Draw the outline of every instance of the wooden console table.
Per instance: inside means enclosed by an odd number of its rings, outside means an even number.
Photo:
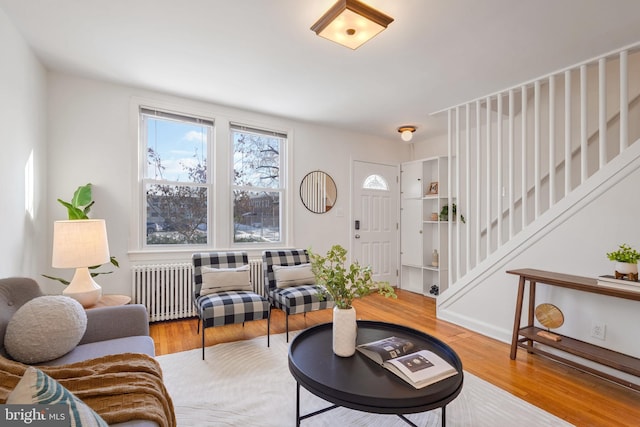
[[[620,289],[609,288],[597,285],[597,279],[532,269],[507,270],[507,273],[520,276],[519,282],[510,357],[514,361],[518,347],[524,348],[529,352],[543,355],[550,358],[633,389],[640,392],[640,385],[628,381],[594,368],[545,350],[539,346],[533,346],[536,342],[565,352],[635,376],[640,377],[640,359],[568,337],[560,335],[561,341],[553,341],[537,334],[545,329],[534,327],[534,319],[536,284],[538,283],[592,293],[632,300],[640,301],[640,292],[628,291]],[[529,295],[527,325],[521,328],[521,323],[525,284],[529,281]]]

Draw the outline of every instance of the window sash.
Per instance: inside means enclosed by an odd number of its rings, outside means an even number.
[[[214,161],[213,151],[214,121],[206,118],[143,107],[139,107],[139,137],[140,155],[139,176],[141,211],[139,218],[141,225],[139,231],[142,247],[151,248],[177,248],[211,246],[213,239],[214,213],[212,207],[214,203],[213,198],[213,173]],[[205,157],[206,178],[205,182],[183,181],[172,179],[159,179],[147,176],[148,170],[148,150],[150,146],[149,136],[147,132],[147,124],[149,119],[156,119],[191,125],[207,127],[205,144],[207,149],[201,154]],[[202,228],[197,232],[201,235],[197,236],[188,227],[184,230],[179,229],[171,231],[162,229],[162,226],[167,224],[172,225],[165,220],[164,224],[159,224],[158,233],[150,239],[149,230],[149,223],[154,221],[150,221],[149,214],[147,190],[154,185],[197,189],[204,188],[206,193],[206,227],[203,238]],[[169,235],[173,233],[187,236],[186,242],[172,241]]]
[[[284,222],[287,202],[286,179],[286,153],[288,140],[287,133],[270,130],[260,129],[236,123],[230,123],[229,141],[231,148],[231,167],[232,181],[230,199],[232,213],[231,218],[231,244],[235,246],[253,246],[278,245],[284,243],[286,226]],[[279,139],[278,164],[279,169],[277,185],[272,187],[253,185],[240,185],[235,183],[235,165],[234,158],[236,154],[234,133],[251,134],[262,137]],[[273,215],[262,216],[265,212],[266,206],[257,206],[255,211],[247,212],[256,214],[254,221],[252,216],[236,219],[236,192],[245,192],[249,194],[257,194],[262,193],[278,195],[278,211],[277,218]],[[256,236],[262,237],[266,235],[268,240],[276,234],[265,228],[269,226],[273,227],[277,223],[277,233],[278,239],[273,241],[259,241]],[[239,239],[238,228],[245,227],[250,235],[247,240]]]

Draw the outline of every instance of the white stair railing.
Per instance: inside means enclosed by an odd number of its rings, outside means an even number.
[[[636,102],[640,96],[640,42],[502,91],[451,107],[433,114],[448,113],[449,184],[447,196],[457,204],[456,219],[449,218],[449,290],[462,277],[485,261],[504,244],[515,237],[559,201],[568,195],[611,160],[626,150],[630,139],[634,141],[640,137],[640,127],[629,124],[640,123],[640,103]],[[460,218],[463,214],[467,220],[463,225]]]

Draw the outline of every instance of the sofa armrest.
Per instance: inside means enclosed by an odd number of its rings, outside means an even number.
[[[87,328],[85,333],[79,344],[83,344],[133,336],[149,336],[149,331],[148,314],[146,308],[140,304],[132,304],[130,305],[104,307],[87,310]]]

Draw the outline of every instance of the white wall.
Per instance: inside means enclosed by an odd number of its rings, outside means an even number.
[[[311,245],[314,251],[323,252],[327,250],[334,244],[340,244],[349,249],[351,235],[351,183],[352,161],[356,160],[395,165],[399,164],[407,154],[408,147],[402,145],[400,140],[384,141],[379,138],[310,125],[296,126],[296,147],[294,165],[294,193],[295,197],[294,226],[295,246],[306,247]],[[309,212],[302,204],[299,197],[299,186],[302,179],[308,172],[318,169],[324,170],[333,177],[337,185],[337,204],[326,214],[319,215]]]
[[[411,144],[411,158],[407,160],[416,160],[440,156],[446,156],[448,151],[448,135],[445,133],[432,137],[427,140],[417,140]]]
[[[129,253],[135,246],[131,229],[135,177],[137,173],[131,156],[135,151],[135,118],[129,113],[132,101],[140,99],[204,112],[216,119],[218,144],[228,140],[224,124],[230,120],[243,123],[268,125],[272,128],[292,130],[293,160],[292,194],[293,210],[293,235],[290,241],[292,246],[324,251],[334,244],[349,245],[350,180],[352,160],[362,160],[396,165],[408,156],[408,147],[399,145],[399,141],[390,141],[372,136],[323,127],[144,90],[57,73],[49,73],[50,154],[49,161],[49,196],[47,202],[50,212],[47,223],[66,218],[66,210],[56,202],[56,198],[69,199],[77,187],[91,181],[95,203],[90,217],[107,219],[110,249],[122,265],[111,275],[100,276],[98,282],[110,293],[130,293],[130,260],[147,261],[162,258],[189,260],[192,251],[164,254]],[[307,211],[299,200],[299,186],[302,179],[308,172],[319,169],[329,173],[337,183],[338,195],[336,206],[328,214],[318,215]],[[224,221],[230,209],[222,192],[216,207],[216,218]],[[224,181],[221,170],[229,162],[225,159],[216,159],[217,177]],[[227,249],[228,238],[220,237],[217,249]],[[61,271],[52,270],[46,263],[40,267],[59,276]],[[59,291],[56,283],[48,282],[50,291]],[[46,248],[50,253],[51,231],[50,225]]]
[[[46,72],[4,12],[0,8],[0,55],[2,63],[0,67],[0,169],[0,181],[3,187],[0,214],[0,233],[2,240],[0,247],[0,277],[15,276],[30,276],[40,281],[38,267],[46,263],[46,204],[42,202],[46,196],[46,159],[47,155],[46,138]],[[25,169],[32,158],[32,179],[25,180]]]

